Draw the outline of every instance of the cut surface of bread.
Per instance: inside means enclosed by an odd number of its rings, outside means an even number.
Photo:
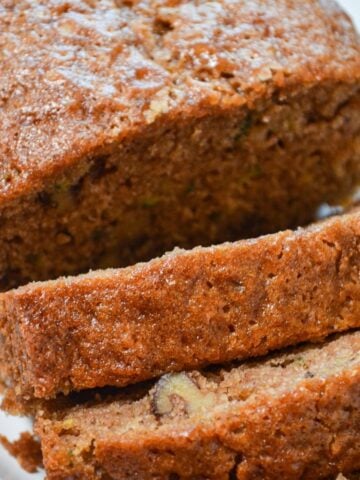
[[[308,345],[272,356],[260,362],[251,362],[230,368],[199,372],[169,374],[163,377],[145,394],[131,394],[104,398],[94,396],[93,401],[42,412],[37,418],[35,429],[41,440],[45,467],[48,480],[76,479],[101,480],[147,480],[151,478],[159,480],[193,480],[198,479],[221,480],[309,480],[334,478],[340,471],[344,474],[360,469],[360,332],[352,332],[330,340],[322,345],[314,346]]]
[[[309,340],[316,341],[334,332],[360,326],[360,210],[356,209],[349,213],[316,223],[308,228],[282,232],[260,238],[187,251],[177,250],[155,260],[123,269],[112,269],[46,282],[34,283],[0,295],[0,371],[7,384],[20,399],[49,398],[61,392],[106,386],[122,386],[155,377],[168,372],[198,368],[206,365],[265,354],[271,350]]]
[[[44,280],[97,268],[123,266],[155,257],[177,246],[189,248],[268,233],[310,222],[321,202],[342,202],[360,180],[360,57],[358,37],[349,19],[335,3],[320,0],[182,1],[157,0],[133,1],[110,0],[65,2],[57,0],[31,1],[2,2],[0,10],[1,75],[0,80],[0,220],[0,288],[5,289],[34,280]]]

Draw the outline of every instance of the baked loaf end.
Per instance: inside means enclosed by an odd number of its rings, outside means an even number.
[[[360,332],[348,334],[319,346],[309,346],[274,356],[265,361],[247,364],[229,369],[167,375],[158,381],[148,394],[138,399],[130,395],[121,399],[110,398],[60,409],[37,419],[36,430],[41,439],[45,465],[48,480],[73,478],[130,480],[156,478],[160,480],[178,479],[241,480],[307,480],[331,478],[341,471],[345,474],[360,467]]]
[[[0,334],[4,340],[2,368],[8,384],[19,399],[48,398],[60,393],[108,385],[122,386],[157,376],[170,371],[188,369],[266,353],[271,350],[309,340],[318,340],[331,333],[360,326],[360,209],[317,223],[305,229],[282,232],[257,239],[186,251],[177,250],[151,262],[117,270],[98,271],[85,275],[32,284],[0,295]]]
[[[66,2],[55,0],[36,2],[5,2],[0,11],[1,78],[0,83],[1,176],[0,181],[0,275],[2,288],[97,267],[120,266],[156,256],[176,246],[188,248],[283,229],[310,221],[321,202],[341,202],[360,180],[359,130],[360,126],[360,55],[358,38],[349,19],[333,1],[305,0],[300,2],[280,0],[224,1],[116,1],[110,0]]]

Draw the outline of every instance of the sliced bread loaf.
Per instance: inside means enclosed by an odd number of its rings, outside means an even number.
[[[318,340],[333,332],[360,326],[360,209],[317,223],[305,229],[282,232],[257,239],[186,251],[177,250],[151,262],[117,270],[97,271],[84,275],[28,285],[0,295],[0,356],[0,372],[19,397],[25,399],[54,397],[57,393],[109,385],[122,386],[170,372],[264,354],[271,350],[309,340]]]
[[[0,167],[0,288],[4,289],[32,280],[43,280],[95,268],[122,266],[152,258],[176,246],[187,248],[234,240],[310,222],[320,202],[341,202],[360,181],[360,54],[358,37],[349,19],[333,1],[314,0],[190,1],[149,0],[41,1],[3,1],[0,10]]]
[[[45,466],[48,480],[82,479],[93,480],[202,480],[309,480],[334,478],[339,471],[345,474],[360,468],[360,332],[349,333],[318,346],[308,346],[274,356],[264,361],[250,363],[224,370],[171,374],[160,379],[147,394],[105,398],[95,397],[92,402],[59,408],[39,415],[35,429],[41,440]]]

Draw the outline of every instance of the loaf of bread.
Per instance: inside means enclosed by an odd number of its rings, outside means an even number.
[[[342,202],[360,180],[360,53],[358,37],[349,19],[333,1],[309,0],[196,1],[192,0],[109,0],[45,1],[8,0],[0,6],[0,164],[0,288],[86,271],[90,268],[124,266],[154,257],[177,246],[189,248],[228,241],[300,225],[310,220],[321,202]]]
[[[267,353],[271,350],[309,340],[318,340],[330,333],[360,326],[360,209],[317,223],[305,229],[282,232],[260,238],[187,251],[177,250],[151,262],[117,270],[96,271],[85,275],[32,284],[0,294],[0,341],[3,359],[0,363],[0,371],[20,399],[48,398],[60,393],[108,385],[123,386],[163,374]]]
[[[163,377],[146,393],[133,392],[119,397],[102,398],[94,396],[92,401],[65,406],[38,415],[35,429],[41,440],[44,460],[48,480],[82,479],[101,480],[193,480],[197,479],[218,480],[316,480],[334,478],[340,472],[346,473],[360,469],[360,331],[336,338],[320,346],[308,346],[274,356],[265,361],[249,363],[224,370],[170,374]]]

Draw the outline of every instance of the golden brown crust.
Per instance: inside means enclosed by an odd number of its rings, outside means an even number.
[[[0,162],[2,167],[0,178],[0,289],[7,289],[24,283],[110,266],[122,266],[155,257],[177,245],[187,248],[267,233],[311,222],[321,202],[342,203],[360,180],[360,89],[360,61],[358,37],[349,19],[333,1],[313,0],[192,1],[152,0],[126,2],[111,0],[44,1],[4,0],[0,8],[0,131]]]
[[[318,0],[293,1],[205,2],[154,0],[127,2],[108,0],[93,2],[80,0],[75,3],[48,1],[31,2],[8,0],[2,3],[0,11],[0,39],[2,68],[0,125],[2,133],[0,152],[2,167],[0,195],[4,201],[41,187],[52,177],[95,151],[135,133],[162,116],[167,121],[177,115],[193,117],[201,116],[215,108],[227,109],[233,105],[253,104],[255,99],[287,85],[309,85],[327,80],[353,83],[360,78],[359,43],[351,22],[335,3]]]
[[[135,402],[125,398],[120,402],[115,399],[88,405],[80,405],[37,418],[36,430],[41,438],[45,465],[49,480],[60,480],[70,477],[78,479],[126,480],[155,478],[159,480],[191,480],[195,479],[224,480],[235,478],[239,480],[307,480],[332,478],[341,471],[345,474],[360,468],[360,404],[359,333],[345,335],[322,346],[278,355],[267,361],[247,364],[222,373],[212,373],[216,379],[202,377],[197,373],[203,394],[212,392],[217,400],[200,414],[180,410],[172,417],[155,417],[151,410],[151,397],[153,390],[142,399]]]
[[[29,285],[0,295],[0,323],[6,344],[5,353],[8,373],[18,396],[48,398],[61,391],[65,392],[107,385],[121,386],[157,376],[165,372],[195,368],[209,364],[263,354],[271,350],[309,340],[318,340],[330,333],[360,326],[360,211],[326,220],[307,228],[205,249],[199,248],[189,251],[175,251],[151,262],[124,269],[100,271],[76,277]]]

